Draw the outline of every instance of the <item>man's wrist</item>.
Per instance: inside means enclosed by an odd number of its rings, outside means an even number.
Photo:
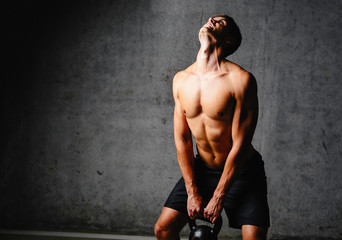
[[[193,182],[189,182],[186,186],[186,188],[188,196],[192,196],[197,194],[197,187],[195,183]]]
[[[193,196],[198,194],[197,189],[198,188],[192,188],[188,190],[187,191],[188,196]]]
[[[226,193],[224,190],[225,189],[216,189],[213,195],[213,197],[217,198],[218,199],[223,199],[225,197]]]

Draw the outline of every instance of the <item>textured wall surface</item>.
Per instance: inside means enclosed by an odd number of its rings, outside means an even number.
[[[199,48],[198,30],[211,15],[222,12],[232,16],[240,27],[243,37],[241,48],[230,59],[255,74],[259,88],[260,116],[253,143],[263,156],[267,173],[272,224],[268,237],[275,239],[289,239],[295,237],[309,239],[342,239],[342,124],[342,82],[340,77],[341,61],[342,1],[303,1],[207,0],[175,1],[158,0],[140,1],[114,0],[110,1],[49,2],[12,3],[7,9],[2,22],[6,35],[4,48],[6,64],[2,76],[2,109],[4,113],[2,125],[0,175],[0,228],[25,229],[74,229],[142,233],[153,233],[153,226],[171,189],[181,174],[177,163],[173,139],[173,103],[171,87],[174,74],[192,63]],[[239,236],[239,231],[229,229],[226,223],[221,232],[221,236]]]

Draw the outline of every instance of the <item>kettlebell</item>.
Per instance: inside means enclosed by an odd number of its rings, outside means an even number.
[[[188,217],[189,226],[191,231],[189,236],[189,240],[218,240],[217,236],[222,226],[222,219],[221,214],[217,219],[212,229],[210,226],[205,225],[201,225],[197,226],[196,221],[189,218]],[[205,222],[211,223],[208,219],[200,218],[200,220],[207,221]]]

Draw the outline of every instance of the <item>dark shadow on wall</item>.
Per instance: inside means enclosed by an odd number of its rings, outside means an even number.
[[[0,190],[2,198],[6,198],[6,201],[1,201],[0,209],[4,210],[12,207],[13,212],[2,211],[3,218],[0,219],[0,228],[12,228],[14,223],[16,228],[20,228],[26,224],[25,213],[31,212],[27,204],[32,201],[32,197],[23,190],[29,188],[30,182],[28,178],[30,166],[26,160],[30,150],[31,139],[29,138],[32,113],[32,97],[37,84],[36,77],[40,70],[36,65],[36,61],[41,55],[51,40],[58,41],[59,37],[57,33],[67,25],[68,21],[68,17],[79,8],[83,6],[79,1],[8,1],[1,4],[2,12],[1,16],[2,48],[2,54],[3,58],[1,76],[1,108],[3,113],[1,119],[1,126],[0,151],[1,155],[0,168]]]

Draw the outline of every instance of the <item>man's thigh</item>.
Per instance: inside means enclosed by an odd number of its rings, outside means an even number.
[[[242,234],[243,240],[266,240],[267,233],[267,229],[252,225],[243,225],[242,228]]]
[[[164,207],[156,225],[162,230],[171,231],[178,233],[182,230],[182,229],[187,223],[187,217],[185,214],[173,209],[166,207]]]

